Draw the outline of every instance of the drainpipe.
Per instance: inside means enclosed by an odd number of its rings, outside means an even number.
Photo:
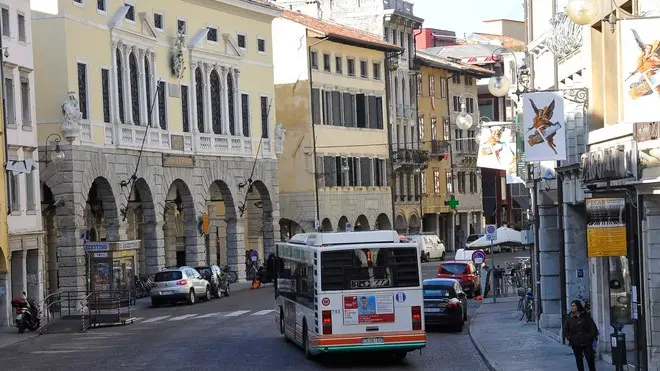
[[[3,222],[6,233],[9,233],[8,222],[8,216],[11,214],[9,184],[9,174],[6,168],[8,157],[7,121],[6,104],[6,99],[4,65],[4,51],[2,41],[2,37],[0,37],[0,73],[2,100],[2,113],[4,150],[4,164],[3,164],[5,175],[6,214]],[[5,284],[7,288],[6,292],[10,292],[11,288],[9,264],[7,266],[7,271],[5,277]],[[11,317],[8,304],[9,295],[6,295],[5,306],[6,304],[5,312],[7,315],[7,324],[11,323]],[[9,263],[10,251],[8,245],[5,253],[9,254],[5,257]],[[6,324],[1,323],[0,322],[0,327]],[[1,304],[0,308],[4,306]]]
[[[390,76],[390,59],[385,52],[385,85],[386,89],[385,100],[385,105],[387,108],[387,119],[388,141],[388,154],[389,152],[388,170],[391,175],[388,179],[391,179],[390,187],[392,222],[393,230],[396,230],[396,211],[395,204],[396,200],[395,187],[396,180],[394,172],[394,167],[393,163],[394,153],[392,148],[393,144],[392,136],[396,125],[392,124],[391,111],[389,107],[390,99],[390,95],[388,94],[391,90]],[[393,130],[389,130],[391,126]]]
[[[420,211],[420,235],[424,230],[424,219],[423,200],[423,196],[421,191],[422,187],[422,170],[423,172],[421,165],[419,168],[420,172],[418,175],[419,182],[417,190],[420,197],[419,205]],[[420,131],[419,122],[419,92],[414,94],[415,108],[415,116],[414,118],[416,125],[417,147],[418,152],[423,146],[420,142],[419,129]],[[416,36],[422,33],[421,24],[419,29],[413,29],[413,45],[408,47],[412,47],[412,54],[409,50],[408,55],[412,59],[409,63],[409,66],[413,66],[413,71],[415,70],[416,46]],[[414,72],[415,79],[413,88],[410,93],[412,94],[412,90],[416,91],[418,84],[417,79],[421,79],[421,69],[420,73]],[[416,30],[420,32],[415,33]],[[429,159],[427,156],[427,162]]]
[[[319,188],[318,183],[319,177],[317,161],[318,161],[317,155],[317,151],[315,129],[315,125],[313,115],[313,109],[310,109],[310,119],[312,131],[313,151],[313,161],[314,183],[315,196],[316,212],[316,219],[319,224],[317,230],[320,229],[320,223],[321,223],[320,214]],[[328,39],[326,37],[312,44],[307,47],[308,53],[307,52],[308,67],[309,85],[310,91],[309,95],[310,103],[312,100],[313,76],[313,72],[310,59],[311,53],[311,48],[316,45]]]

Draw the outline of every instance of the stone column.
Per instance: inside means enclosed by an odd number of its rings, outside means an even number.
[[[118,50],[121,50],[121,44],[117,42],[112,42],[112,71],[111,75],[112,81],[111,100],[112,104],[112,109],[110,110],[111,116],[111,122],[118,124],[120,123],[118,93],[119,87],[118,89],[117,67],[117,54]]]
[[[564,225],[566,289],[567,303],[577,298],[583,301],[590,299],[589,264],[589,260],[587,256],[586,235],[586,225],[585,210],[583,206],[576,206],[563,204],[564,210]],[[563,310],[568,311],[568,307]]]
[[[196,72],[195,74],[198,64],[191,62],[190,73],[190,83],[189,87],[190,109],[192,113],[191,118],[191,133],[198,133],[199,131],[197,121],[198,123],[197,100],[197,95]],[[193,140],[196,138],[193,136]]]
[[[135,47],[126,45],[123,50],[124,63],[123,64],[124,99],[125,117],[128,125],[134,123],[132,115],[132,106],[130,80],[130,56],[134,48]]]
[[[177,262],[176,255],[176,226],[173,224],[176,223],[175,207],[170,204],[165,211],[165,216],[163,226],[164,249],[165,263],[166,266],[175,266]]]
[[[166,265],[165,241],[164,224],[163,220],[159,220],[144,226],[144,240],[140,243],[144,244],[145,259],[147,270],[146,274],[152,274],[158,271]],[[176,256],[174,256],[174,261],[176,261]]]
[[[214,67],[207,63],[203,63],[203,75],[204,81],[203,85],[204,89],[204,112],[205,118],[204,122],[205,126],[205,132],[213,134],[212,116],[211,101],[211,93],[210,75],[214,68]]]
[[[203,235],[199,233],[199,230],[194,215],[192,219],[185,218],[185,232],[186,260],[186,264],[195,267],[193,266],[207,265],[207,257],[205,239]]]
[[[149,50],[148,54],[149,56],[149,60],[151,77],[149,83],[151,86],[151,92],[152,92],[150,97],[148,97],[147,104],[150,108],[153,102],[154,104],[154,95],[156,92],[157,86],[157,82],[155,78],[156,74],[156,66],[155,64],[156,54],[153,50]],[[152,109],[151,115],[152,119],[152,127],[159,127],[159,116],[156,110],[157,107],[154,105]]]
[[[228,101],[228,97],[229,91],[227,82],[230,71],[230,69],[226,67],[221,67],[220,79],[221,79],[220,85],[221,93],[221,99],[222,115],[223,119],[221,125],[222,135],[230,135],[229,110]]]
[[[0,271],[0,327],[7,326],[11,325],[10,296],[10,289],[7,277],[9,275],[4,271]]]
[[[140,116],[141,120],[143,124],[148,125],[149,120],[148,115],[148,109],[150,98],[147,96],[146,91],[147,84],[146,83],[146,70],[145,61],[146,51],[143,49],[137,49],[137,59],[139,71],[139,79],[138,81],[139,87]]]
[[[209,264],[218,264],[218,258],[217,235],[215,229],[217,225],[217,219],[215,216],[215,212],[216,207],[214,202],[207,202],[206,205],[207,209],[207,213],[209,220],[209,228],[205,236],[205,240],[208,260],[209,260]]]
[[[15,250],[10,253],[11,281],[11,297],[21,297],[23,292],[27,292],[27,268],[26,263],[27,255],[26,251],[22,250]]]
[[[234,117],[235,125],[235,135],[240,136],[244,136],[242,118],[241,92],[239,85],[240,75],[240,69],[237,68],[233,69],[234,85],[234,97],[235,113]]]
[[[245,232],[244,225],[244,218],[236,218],[234,219],[227,219],[227,235],[226,239],[227,243],[227,261],[232,271],[236,271],[239,279],[245,279],[246,275],[245,268],[245,245],[244,236]]]
[[[559,331],[561,325],[563,313],[561,306],[561,289],[560,270],[560,251],[559,236],[563,232],[558,229],[558,211],[557,206],[545,204],[540,204],[538,217],[540,222],[539,231],[539,248],[540,282],[541,290],[540,294],[542,309],[542,314],[539,323],[539,327],[555,331]]]

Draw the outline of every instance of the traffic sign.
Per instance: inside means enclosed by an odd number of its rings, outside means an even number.
[[[491,241],[491,242],[497,240],[497,226],[495,225],[487,225],[486,228],[486,240]]]
[[[485,258],[485,253],[481,250],[476,250],[472,255],[472,261],[476,264],[481,264],[484,262]]]
[[[346,232],[351,232],[353,228],[352,229],[352,224],[348,223],[347,223],[345,227],[346,228]]]

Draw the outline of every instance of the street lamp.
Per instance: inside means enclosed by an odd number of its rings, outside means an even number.
[[[44,156],[42,160],[44,162],[47,164],[51,162],[55,162],[61,160],[65,158],[65,153],[61,149],[60,145],[61,137],[59,134],[53,133],[48,136],[46,140],[46,144],[45,149]],[[51,138],[55,138],[53,140],[55,143],[55,147],[53,151],[51,151],[49,156],[49,144]]]
[[[600,12],[600,7],[599,0],[569,0],[566,8],[566,12],[569,18],[575,23],[579,25],[590,25],[598,16]]]
[[[461,97],[460,102],[461,100],[461,111],[456,119],[456,124],[459,129],[463,130],[467,130],[471,128],[473,124],[473,120],[471,115],[467,113],[466,102],[465,98]]]
[[[503,75],[498,75],[490,78],[488,85],[488,89],[491,94],[496,97],[503,97],[507,95],[509,91],[511,83],[507,77]]]

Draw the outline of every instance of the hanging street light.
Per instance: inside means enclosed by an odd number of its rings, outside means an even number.
[[[488,89],[491,95],[499,98],[507,95],[509,91],[511,83],[507,77],[503,75],[499,75],[489,78]]]
[[[461,98],[461,111],[457,117],[456,120],[456,124],[459,129],[463,130],[467,130],[471,128],[473,124],[473,119],[471,115],[467,113],[466,103],[465,98]]]
[[[590,25],[595,21],[598,16],[600,12],[600,7],[599,0],[569,0],[566,8],[566,12],[569,18],[575,23],[579,25]]]

